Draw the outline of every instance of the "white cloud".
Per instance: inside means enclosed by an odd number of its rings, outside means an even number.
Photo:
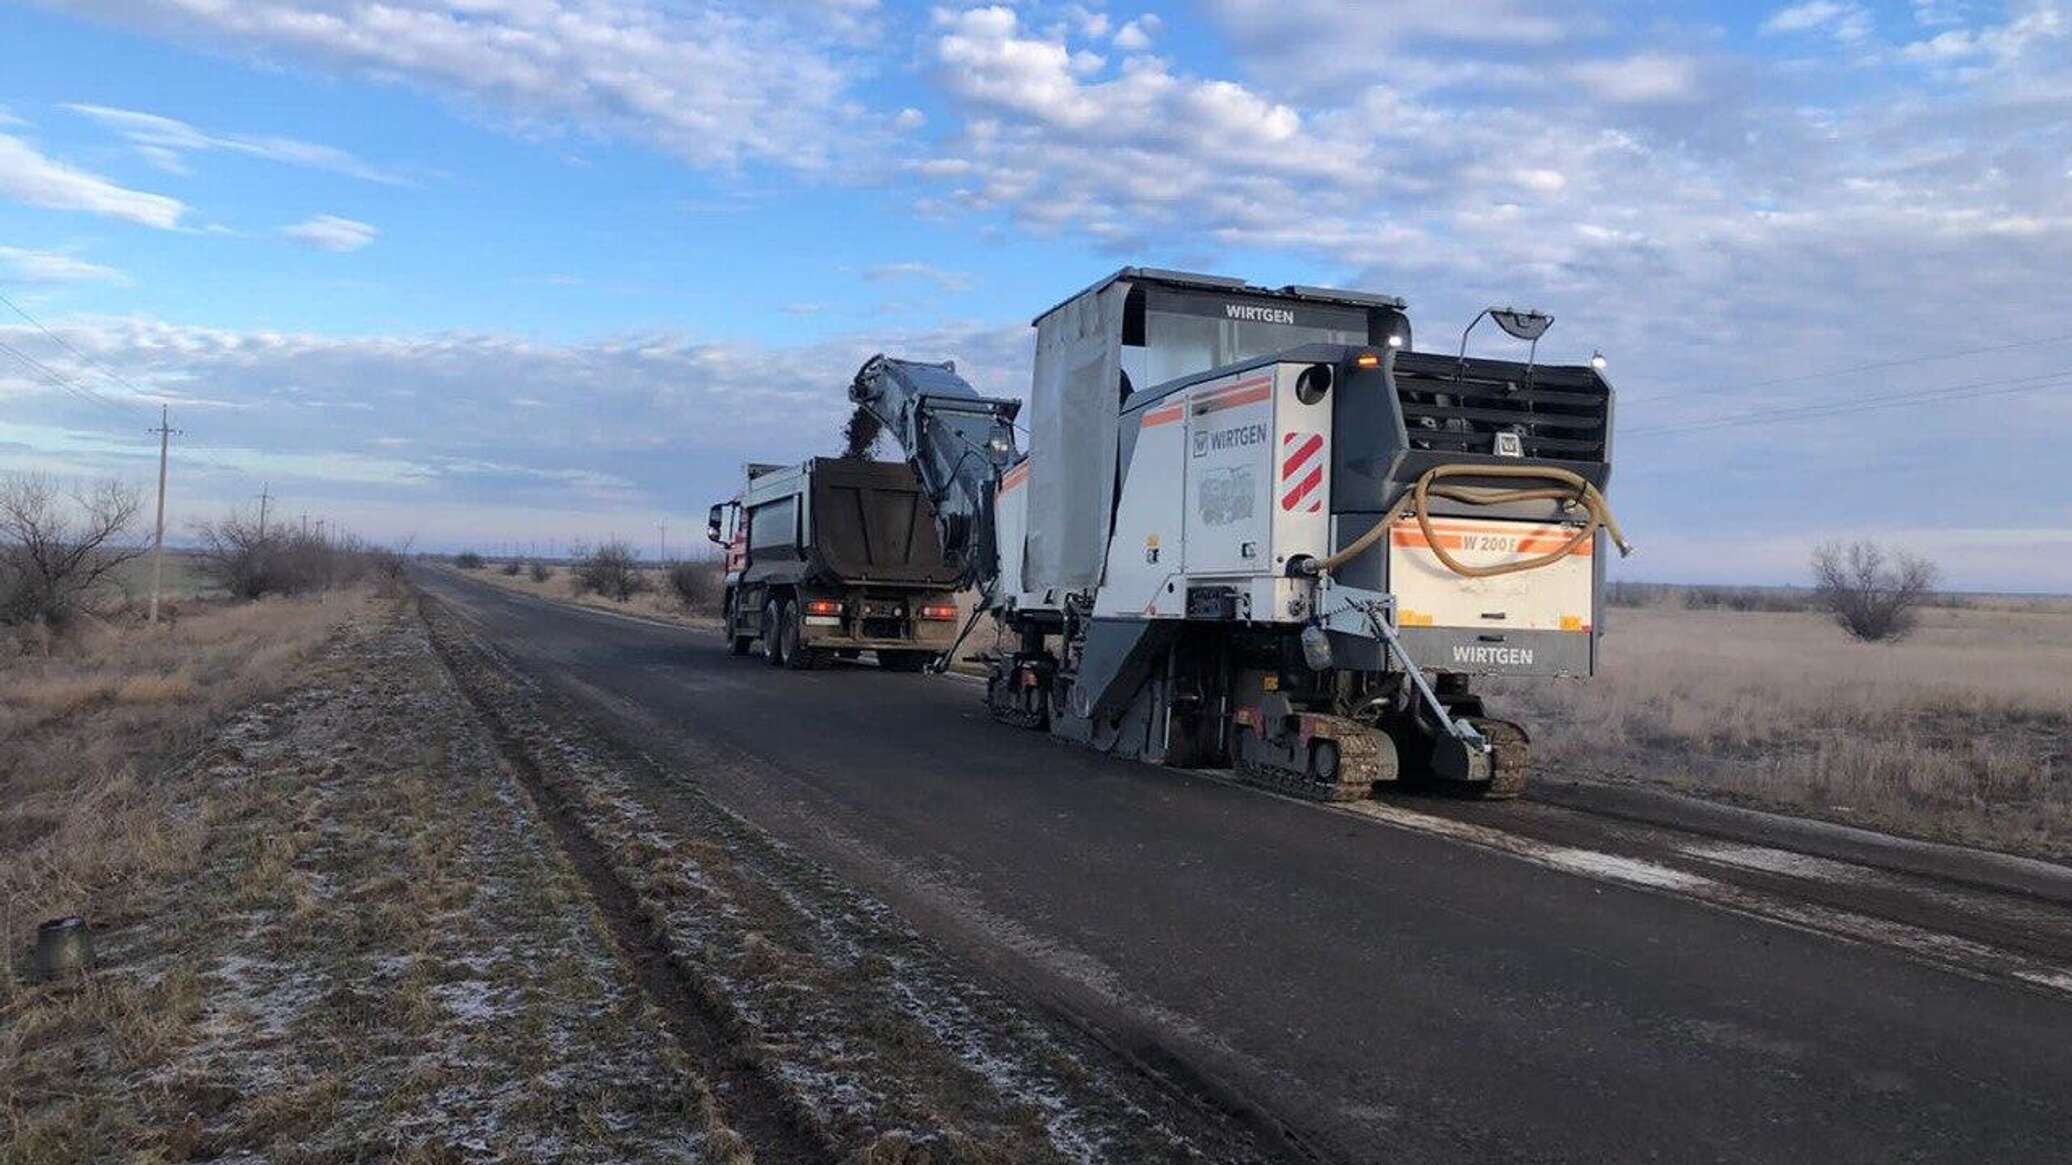
[[[210,133],[175,119],[151,113],[89,104],[70,104],[67,108],[122,135],[143,158],[172,173],[187,174],[186,153],[218,151],[232,153],[289,165],[327,171],[378,183],[404,184],[407,180],[399,173],[366,162],[347,151],[335,147],[278,136]]]
[[[742,461],[784,461],[836,450],[848,405],[844,390],[862,360],[881,350],[929,360],[953,359],[984,393],[1018,395],[1027,387],[1030,346],[1025,325],[905,333],[889,327],[801,346],[701,342],[670,334],[640,334],[558,345],[493,334],[337,337],[194,327],[141,318],[45,319],[69,344],[148,392],[172,397],[176,424],[185,400],[202,390],[219,405],[183,439],[185,485],[175,498],[168,528],[183,530],[227,504],[243,504],[265,479],[289,511],[347,518],[368,537],[435,536],[450,515],[465,515],[475,538],[590,537],[629,527],[627,514],[690,513],[733,491]],[[0,471],[44,462],[61,452],[66,472],[144,475],[155,467],[156,447],[124,427],[118,441],[73,436],[109,419],[10,365],[0,368]],[[0,342],[41,352],[54,368],[85,381],[98,374],[25,325],[0,325]]]
[[[1901,55],[1908,60],[1931,65],[1971,64],[1998,67],[2008,67],[2036,47],[2054,42],[2061,47],[2072,32],[2072,25],[2054,4],[2034,4],[2002,25],[1953,28],[1926,40],[1903,45]],[[2060,59],[2051,63],[2063,69],[2067,62]]]
[[[1134,52],[1140,52],[1150,49],[1154,34],[1162,27],[1162,20],[1155,14],[1148,13],[1125,23],[1115,34],[1111,42],[1119,49]]]
[[[125,188],[99,176],[49,158],[23,139],[0,133],[0,196],[33,206],[98,214],[160,229],[175,229],[188,208],[181,201],[167,196]]]
[[[128,283],[128,277],[114,268],[86,261],[68,253],[0,246],[0,269],[4,269],[13,281],[31,284],[46,284],[89,282]]]
[[[1646,52],[1623,58],[1580,62],[1570,69],[1571,76],[1597,97],[1614,103],[1643,103],[1684,99],[1695,95],[1699,63],[1689,55]]]
[[[332,215],[319,215],[300,223],[281,228],[282,235],[311,247],[334,253],[345,253],[358,250],[370,244],[379,234],[378,229],[364,222]]]
[[[1861,11],[1853,4],[1842,3],[1837,0],[1809,0],[1809,2],[1791,5],[1777,11],[1762,23],[1760,30],[1766,33],[1791,33],[1807,31],[1835,23],[1853,12]]]
[[[128,30],[177,37],[456,97],[525,133],[554,132],[568,127],[648,143],[692,164],[725,168],[756,160],[808,171],[829,165],[838,156],[871,148],[885,121],[848,92],[852,76],[871,67],[861,51],[876,39],[877,5],[861,0],[802,0],[797,4],[743,6],[703,0],[658,5],[638,0],[388,0],[384,3],[294,0],[49,0],[53,4]]]
[[[1273,42],[1307,42],[1313,51],[1329,45],[1329,52],[1342,52],[1351,46],[1376,47],[1387,42],[1456,42],[1465,44],[1546,45],[1563,39],[1570,31],[1563,18],[1552,13],[1581,6],[1547,5],[1527,0],[1371,0],[1352,13],[1341,0],[1209,0],[1214,17],[1262,48],[1273,49]],[[1326,29],[1330,36],[1317,40],[1315,34]]]
[[[944,290],[953,292],[967,290],[973,282],[968,274],[947,270],[923,262],[900,262],[869,267],[863,273],[863,278],[870,282],[884,282],[902,279],[918,279],[933,283]]]

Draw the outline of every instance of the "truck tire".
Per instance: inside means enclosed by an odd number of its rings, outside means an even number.
[[[764,659],[771,667],[781,667],[785,664],[781,631],[784,610],[774,598],[764,605],[760,628]]]
[[[796,600],[789,600],[784,603],[779,632],[785,667],[792,670],[815,670],[825,662],[826,651],[805,646],[802,610]]]
[[[924,671],[935,654],[927,651],[893,651],[881,650],[877,653],[880,666],[887,670],[906,673],[915,673]]]

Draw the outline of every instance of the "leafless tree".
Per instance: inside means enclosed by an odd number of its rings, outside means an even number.
[[[1815,549],[1812,562],[1816,602],[1833,616],[1839,625],[1853,637],[1868,642],[1901,639],[1914,628],[1915,609],[1930,597],[1938,572],[1933,563],[1904,551],[1890,552],[1873,542],[1859,541],[1848,544],[1826,543]]]
[[[577,587],[621,602],[628,601],[633,595],[648,590],[650,585],[647,579],[640,571],[637,553],[629,543],[617,538],[606,541],[575,563],[572,574]]]
[[[203,571],[235,598],[256,599],[269,594],[300,595],[361,579],[370,573],[400,577],[404,567],[401,553],[386,554],[352,536],[315,533],[279,526],[263,528],[250,511],[234,510],[220,519],[197,526]]]
[[[145,545],[128,537],[142,509],[138,491],[115,480],[104,480],[66,494],[47,475],[15,473],[0,477],[0,623],[44,622],[58,625],[76,613],[90,596],[124,564],[145,552]]]
[[[672,564],[668,573],[670,587],[686,610],[694,612],[704,612],[716,609],[723,586],[723,571],[720,563],[708,560],[687,560]]]
[[[196,526],[203,571],[218,585],[238,599],[256,599],[267,592],[273,579],[275,553],[281,540],[278,535],[268,536],[254,517],[241,511],[234,510],[218,520]]]

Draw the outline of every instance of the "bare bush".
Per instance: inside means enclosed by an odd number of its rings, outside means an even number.
[[[577,560],[573,567],[572,577],[578,592],[588,591],[621,602],[629,601],[634,595],[650,589],[650,583],[640,571],[637,553],[630,544],[621,539],[610,539]]]
[[[249,600],[269,595],[303,595],[373,576],[399,581],[405,568],[402,553],[373,547],[351,536],[336,536],[293,529],[267,528],[247,512],[233,511],[217,521],[203,523],[197,528],[203,572],[234,597]]]
[[[529,571],[531,579],[537,583],[547,582],[552,576],[552,570],[541,562],[535,561],[530,564]]]
[[[477,570],[482,568],[485,564],[483,557],[478,553],[471,550],[464,550],[455,556],[454,563],[458,568],[468,570]]]
[[[0,624],[63,623],[122,565],[142,554],[146,546],[127,537],[142,510],[138,491],[111,479],[62,495],[52,479],[40,474],[11,474],[0,479]]]
[[[723,584],[721,564],[711,561],[683,561],[671,565],[668,575],[670,589],[687,611],[703,613],[716,611]]]
[[[1874,542],[1860,541],[1849,544],[1825,543],[1814,550],[1815,602],[1852,636],[1866,642],[1895,640],[1906,636],[1914,627],[1916,608],[1928,600],[1938,572],[1932,563],[1904,551],[1889,553]]]
[[[501,574],[514,577],[519,575],[523,569],[523,565],[514,558],[503,563],[499,568]]]

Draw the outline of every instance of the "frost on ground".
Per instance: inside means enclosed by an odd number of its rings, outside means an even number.
[[[101,967],[86,981],[10,988],[0,1018],[0,1163],[116,1160],[626,1162],[728,1160],[740,1155],[705,1086],[618,955],[606,925],[435,655],[417,618],[394,604],[371,605],[307,661],[288,693],[221,723],[204,750],[163,776],[167,815],[197,826],[179,835],[198,849],[184,876],[156,885],[114,925],[95,934]]]
[[[442,608],[429,606],[433,634],[463,683],[547,789],[549,800],[575,819],[637,901],[681,973],[725,1024],[742,1055],[779,1084],[792,1120],[812,1131],[834,1158],[866,1161],[1083,1162],[1259,1160],[1260,1148],[1230,1123],[1159,1090],[1079,1033],[1046,1022],[1025,1006],[964,974],[881,903],[702,796],[684,774],[660,773],[648,759],[616,748],[548,694],[499,663]]]

